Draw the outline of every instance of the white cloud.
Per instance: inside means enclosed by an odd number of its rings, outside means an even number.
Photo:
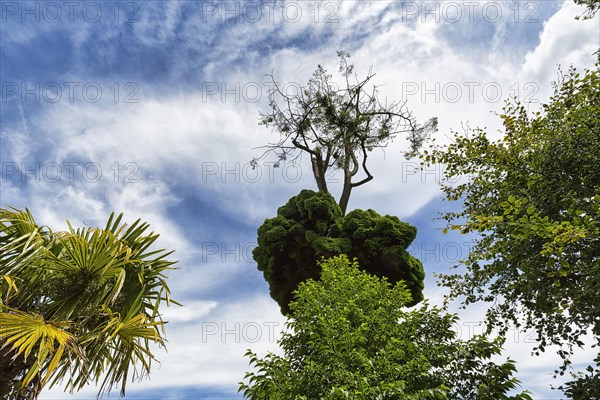
[[[258,103],[241,100],[207,94],[206,87],[182,87],[180,93],[162,93],[141,85],[138,103],[60,103],[33,117],[54,139],[46,160],[60,163],[80,160],[100,163],[104,176],[98,183],[79,177],[71,182],[29,182],[25,193],[3,181],[3,202],[11,201],[30,207],[43,223],[62,227],[66,217],[77,225],[103,223],[111,211],[124,212],[128,222],[140,216],[161,234],[160,247],[178,250],[174,257],[182,260],[181,269],[172,274],[172,292],[201,294],[240,273],[241,263],[228,268],[202,260],[202,243],[211,239],[211,227],[197,220],[201,237],[186,237],[180,222],[169,218],[165,209],[179,206],[184,194],[172,192],[177,185],[211,200],[210,208],[256,226],[303,187],[316,188],[304,157],[301,180],[293,183],[279,171],[263,166],[261,179],[252,183],[245,165],[260,152],[252,149],[275,137],[258,124],[257,110],[265,108],[266,86]],[[152,10],[142,10],[142,21],[134,27],[135,35],[152,46],[178,35],[189,50],[203,51],[208,42],[212,47],[202,71],[204,82],[233,86],[256,82],[263,84],[263,74],[274,70],[277,81],[304,83],[319,62],[335,74],[335,50],[350,49],[357,73],[363,76],[373,64],[382,97],[408,100],[407,105],[420,122],[437,115],[440,122],[440,142],[452,129],[459,130],[462,123],[485,127],[494,135],[500,121],[491,111],[498,111],[516,83],[523,94],[523,84],[535,81],[540,89],[538,99],[544,101],[558,64],[592,65],[592,53],[597,49],[598,21],[574,21],[579,9],[568,1],[544,26],[539,45],[518,61],[506,56],[511,50],[502,46],[510,24],[496,24],[490,49],[479,54],[479,60],[467,56],[468,48],[446,46],[443,25],[432,21],[407,21],[401,10],[394,10],[388,2],[343,2],[335,3],[335,24],[314,23],[312,3],[301,3],[303,18],[294,24],[279,15],[272,22],[265,16],[256,23],[245,22],[224,30],[223,10],[206,22],[198,15],[181,20],[180,2],[169,3],[164,11],[165,22],[147,18]],[[224,385],[232,388],[248,368],[243,353],[248,346],[260,352],[276,347],[270,340],[253,343],[232,340],[234,333],[221,341],[219,334],[201,338],[207,323],[227,324],[244,323],[283,322],[276,305],[266,294],[246,301],[216,301],[201,298],[181,310],[170,310],[169,354],[159,357],[163,362],[148,382],[130,386],[131,390],[182,385]],[[373,152],[370,161],[375,180],[354,190],[349,208],[367,208],[404,217],[414,213],[438,194],[439,170],[426,174],[414,170],[415,164],[402,158],[406,143],[399,139],[383,153]],[[510,345],[507,353],[518,360],[527,383],[536,381],[540,359],[529,357],[522,347]],[[26,125],[2,129],[3,138],[10,136],[15,159],[26,158]],[[300,40],[316,40],[331,27],[332,33],[324,42],[272,50],[301,32],[315,34]],[[172,76],[189,71],[183,53],[175,53]],[[25,44],[35,34],[24,29],[2,39]],[[135,184],[123,182],[127,162],[137,168]],[[87,25],[74,30],[78,43],[84,43],[91,28]],[[272,38],[264,54],[246,48]],[[485,87],[502,89],[501,96],[491,101]],[[117,39],[117,30],[108,30],[102,38]],[[120,177],[114,182],[114,163],[119,163]],[[463,320],[481,318],[481,314],[463,314]],[[375,22],[384,9],[388,10],[377,27]],[[119,57],[108,50],[105,57]],[[329,11],[321,7],[321,18]]]
[[[208,316],[214,308],[218,306],[218,302],[212,301],[193,301],[185,303],[185,307],[180,307],[175,305],[165,308],[164,312],[162,315],[163,320],[167,321],[171,324],[182,323],[187,323],[196,321],[200,321]]]
[[[556,64],[563,65],[563,71],[569,65],[573,65],[579,68],[594,66],[594,54],[600,47],[598,39],[600,32],[599,15],[589,20],[575,20],[575,16],[581,15],[582,9],[571,1],[565,1],[561,9],[544,24],[544,28],[540,36],[540,44],[526,55],[522,67],[523,76],[541,83],[545,86],[549,86],[548,82],[556,79]]]
[[[171,321],[167,326],[167,352],[156,347],[153,351],[160,363],[155,365],[148,381],[128,383],[128,391],[151,390],[155,388],[180,386],[220,388],[234,393],[237,389],[237,382],[241,381],[245,372],[251,369],[248,364],[249,358],[242,357],[249,347],[262,356],[268,351],[280,353],[276,342],[284,326],[285,320],[281,315],[277,305],[266,295],[261,295],[226,304],[219,304],[209,301],[197,301],[186,305],[186,308],[167,309],[165,317]],[[41,399],[65,398],[59,387],[45,391]],[[97,391],[91,386],[75,396],[66,398],[91,398]]]

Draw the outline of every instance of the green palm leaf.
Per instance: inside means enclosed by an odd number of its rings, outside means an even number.
[[[122,222],[122,215],[111,214],[105,229],[87,228],[74,229],[68,222],[69,231],[55,233],[46,227],[38,226],[28,210],[0,209],[0,329],[0,348],[10,349],[20,360],[27,359],[27,363],[0,363],[0,375],[8,373],[20,380],[22,388],[39,392],[44,385],[52,386],[63,382],[71,391],[80,389],[87,384],[102,382],[99,395],[119,383],[124,394],[127,378],[142,378],[149,373],[154,356],[149,348],[151,343],[165,344],[164,325],[159,310],[160,304],[172,302],[165,274],[174,263],[166,259],[172,252],[150,249],[160,235],[148,231],[149,225],[138,219],[130,226]],[[16,372],[10,367],[22,368]]]
[[[65,350],[70,351],[83,359],[83,355],[77,344],[75,337],[67,331],[72,325],[69,321],[47,321],[41,315],[33,313],[25,313],[14,310],[0,312],[0,339],[4,342],[4,346],[11,346],[11,349],[16,351],[17,355],[27,359],[35,348],[37,352],[33,366],[27,373],[23,381],[23,386],[28,385],[45,364],[45,374],[42,380],[43,385],[53,374],[62,358]],[[46,364],[47,357],[52,355],[51,360]]]

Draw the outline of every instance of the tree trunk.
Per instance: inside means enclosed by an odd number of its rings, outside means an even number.
[[[0,350],[0,398],[7,399],[11,393],[14,393],[14,387],[16,386],[19,375],[22,371],[23,365],[17,365],[21,359],[13,360],[11,359],[15,352],[11,351],[8,346]],[[4,342],[0,342],[0,345],[4,345]]]
[[[319,192],[328,193],[327,183],[325,177],[325,170],[323,167],[323,160],[318,159],[317,157],[313,156],[311,159],[313,174],[315,178]]]
[[[352,176],[351,177],[350,173],[346,173],[345,176],[344,181],[344,185],[342,193],[339,201],[339,205],[341,209],[342,213],[342,215],[345,215],[350,196],[352,189],[352,184],[351,180]]]
[[[32,366],[32,357],[26,363],[21,355],[13,359],[15,352],[8,347],[0,349],[0,399],[31,400],[37,399],[41,391],[40,384],[39,375],[19,394],[21,380]],[[0,342],[0,347],[5,343]]]

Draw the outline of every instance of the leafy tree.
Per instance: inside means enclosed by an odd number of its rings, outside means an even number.
[[[359,270],[357,263],[350,263],[345,254],[321,262],[322,272],[321,281],[309,280],[300,284],[294,301],[291,305],[293,317],[288,319],[287,328],[279,342],[285,355],[279,356],[269,352],[263,360],[249,350],[246,354],[257,371],[246,374],[240,388],[246,398],[277,400],[300,399],[475,399],[482,400],[531,399],[527,392],[511,395],[519,381],[511,376],[517,370],[512,360],[497,364],[490,361],[491,356],[499,354],[502,341],[498,339],[491,341],[480,335],[465,341],[458,339],[453,327],[457,320],[456,316],[442,313],[437,309],[424,305],[420,309],[408,312],[404,307],[411,302],[411,296],[402,281],[393,286],[385,280]]]
[[[150,247],[159,235],[146,232],[149,225],[138,220],[130,226],[121,223],[122,215],[110,217],[105,228],[74,229],[69,225],[68,232],[53,232],[49,227],[37,225],[29,211],[21,211],[14,209],[0,209],[0,398],[35,399],[47,384],[51,386],[63,380],[71,391],[78,390],[89,383],[103,379],[99,395],[118,384],[124,396],[127,378],[141,378],[149,373],[154,356],[149,348],[151,343],[164,344],[164,326],[159,309],[162,304],[171,302],[164,272],[171,269],[172,262],[164,259],[170,254],[161,250],[149,251]]]
[[[355,210],[344,216],[331,194],[304,189],[300,194],[291,198],[286,205],[279,208],[275,218],[267,219],[258,230],[258,245],[253,252],[258,268],[263,274],[270,286],[271,295],[279,304],[283,314],[289,314],[289,304],[299,283],[309,278],[318,279],[320,275],[320,267],[316,261],[321,257],[328,257],[344,253],[359,260],[363,269],[373,274],[386,277],[393,283],[403,280],[411,293],[412,299],[406,303],[413,306],[424,298],[422,294],[424,275],[423,267],[420,261],[410,255],[406,250],[416,235],[416,228],[391,215],[382,216],[372,210]]]
[[[267,145],[264,155],[272,151],[278,155],[280,162],[307,152],[310,157],[313,174],[320,192],[329,193],[326,176],[329,169],[343,171],[343,188],[339,203],[343,215],[346,211],[352,189],[370,181],[373,177],[367,166],[368,153],[377,148],[383,148],[400,133],[407,133],[411,142],[412,150],[406,154],[411,155],[421,144],[428,134],[437,128],[437,119],[433,118],[420,127],[407,108],[405,103],[393,102],[389,104],[378,97],[377,88],[368,86],[374,75],[371,71],[363,81],[353,76],[354,66],[348,63],[349,53],[339,51],[339,70],[344,80],[343,86],[339,88],[330,75],[320,64],[307,84],[299,93],[291,95],[285,92],[270,74],[273,88],[269,93],[271,112],[260,114],[260,123],[281,134],[278,142]],[[359,179],[357,175],[362,172],[363,177]],[[257,158],[252,161],[257,164]]]
[[[558,372],[562,375],[570,363],[569,357],[574,347],[583,345],[582,338],[589,333],[600,343],[600,157],[600,93],[599,62],[595,68],[586,71],[583,76],[572,68],[556,83],[554,97],[533,116],[528,115],[525,106],[517,101],[508,103],[501,118],[504,122],[504,138],[491,142],[484,131],[478,129],[466,136],[455,133],[454,142],[446,147],[434,147],[432,153],[424,155],[425,161],[446,164],[446,176],[450,180],[467,174],[470,178],[457,185],[443,184],[443,190],[449,200],[462,201],[463,211],[443,215],[451,228],[465,232],[475,232],[480,235],[467,259],[462,262],[466,271],[441,276],[441,284],[450,288],[450,300],[463,296],[464,306],[479,301],[493,303],[487,312],[488,327],[505,331],[512,325],[536,330],[538,342],[536,354],[550,345],[559,345],[564,363]],[[565,393],[575,398],[600,398],[600,369],[589,366],[587,378],[579,377],[565,388],[573,389]],[[580,397],[572,394],[584,387],[590,396]]]

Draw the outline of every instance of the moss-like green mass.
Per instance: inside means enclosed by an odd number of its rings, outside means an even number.
[[[258,245],[253,252],[253,256],[269,285],[272,298],[277,301],[283,314],[289,314],[289,304],[293,299],[293,293],[300,283],[310,278],[318,280],[320,276],[320,268],[317,262],[321,257],[329,257],[341,254],[358,259],[361,269],[377,276],[386,277],[393,285],[400,280],[404,281],[412,296],[412,300],[407,305],[414,305],[422,300],[424,273],[421,262],[409,254],[406,249],[416,236],[416,228],[394,216],[383,216],[372,210],[355,210],[344,216],[335,200],[330,194],[308,190],[303,190],[278,209],[277,216],[266,220],[258,230]]]

